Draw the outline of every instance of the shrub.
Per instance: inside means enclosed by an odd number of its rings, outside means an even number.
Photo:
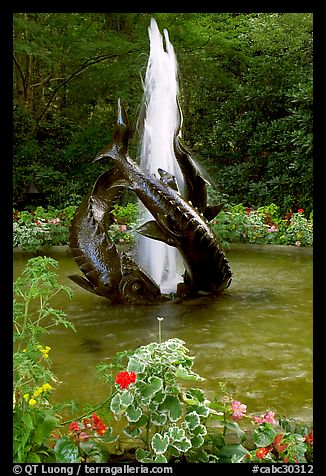
[[[288,212],[284,218],[280,217],[278,207],[272,203],[271,205],[260,207],[256,210],[246,207],[241,204],[230,207],[227,211],[221,211],[217,217],[211,223],[212,229],[223,246],[227,246],[229,243],[240,242],[258,244],[283,244],[299,246],[311,246],[313,242],[313,230],[312,215],[309,220],[305,218],[303,209],[299,209],[296,213]]]

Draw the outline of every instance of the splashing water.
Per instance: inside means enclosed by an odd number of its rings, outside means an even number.
[[[157,169],[161,168],[175,176],[180,192],[183,188],[183,181],[181,172],[173,152],[173,136],[179,125],[179,114],[177,102],[178,85],[177,74],[177,62],[173,47],[170,42],[167,30],[163,31],[165,42],[165,51],[163,44],[163,38],[154,19],[152,19],[149,27],[150,53],[145,77],[144,90],[144,98],[146,115],[144,119],[140,153],[140,166],[151,174],[158,176]],[[159,241],[140,236],[138,243],[138,262],[151,276],[160,287],[163,293],[175,292],[177,284],[181,278],[182,267],[181,258],[177,249]],[[142,222],[153,219],[152,215],[142,206]]]

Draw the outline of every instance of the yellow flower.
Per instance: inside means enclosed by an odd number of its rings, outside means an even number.
[[[27,393],[23,395],[23,398],[27,401],[28,400],[30,396],[29,393]]]
[[[25,347],[22,351],[23,353],[27,352],[27,349]]]
[[[50,384],[46,383],[42,385],[42,387],[44,391],[48,391],[52,390],[52,386]]]
[[[30,406],[33,406],[37,403],[35,399],[31,398],[28,403],[29,403]]]
[[[42,348],[42,346],[38,346],[38,349],[39,347],[41,353],[43,354],[44,358],[48,358],[48,354],[51,349],[51,347],[49,346],[45,346],[45,348]]]
[[[33,394],[34,397],[38,397],[43,391],[43,389],[44,388],[40,387],[36,389]]]

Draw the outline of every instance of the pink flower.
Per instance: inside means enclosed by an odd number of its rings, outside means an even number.
[[[60,223],[60,218],[56,217],[58,218],[55,218],[47,221],[50,223],[56,224]]]
[[[120,225],[120,230],[121,232],[125,232],[127,230],[127,226],[124,224],[122,225]]]
[[[277,422],[275,418],[274,419],[275,413],[276,412],[268,411],[264,416],[263,421],[267,423],[276,424]]]
[[[81,432],[79,435],[79,439],[82,441],[87,441],[90,437],[90,435],[89,435],[85,432]]]
[[[232,402],[232,413],[231,418],[235,421],[241,419],[245,414],[247,407],[246,405],[241,403],[241,402],[234,400]]]
[[[268,232],[272,233],[275,232],[276,228],[275,225],[271,225],[268,230]]]
[[[261,415],[261,417],[254,416],[253,418],[255,422],[259,424],[264,423],[276,424],[277,422],[275,418],[274,419],[275,413],[276,412],[269,411],[263,415]]]

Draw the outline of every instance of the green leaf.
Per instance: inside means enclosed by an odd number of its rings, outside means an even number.
[[[193,411],[189,413],[188,413],[185,418],[185,423],[187,426],[189,430],[194,430],[200,423],[200,418],[197,412]]]
[[[156,456],[154,460],[155,463],[166,463],[168,462],[167,458],[163,455],[160,454]]]
[[[219,451],[216,454],[219,459],[219,462],[232,462],[240,462],[245,456],[248,452],[249,451],[240,444],[232,444],[225,446]]]
[[[133,402],[134,398],[133,394],[129,391],[127,389],[120,394],[120,405],[123,406],[127,407]]]
[[[118,392],[112,399],[110,403],[110,408],[113,413],[117,414],[121,412],[120,395]]]
[[[27,427],[27,428],[31,429],[31,430],[35,428],[34,425],[32,417],[30,413],[24,413],[21,418],[23,422],[24,422]]]
[[[159,433],[155,433],[152,439],[151,444],[151,445],[153,449],[156,454],[162,454],[166,451],[169,444],[169,439],[167,435],[165,435],[162,437]]]
[[[183,452],[185,452],[189,450],[192,446],[191,441],[187,438],[185,437],[179,441],[173,441],[171,444],[180,451]]]
[[[80,462],[79,454],[78,449],[68,436],[65,435],[58,439],[54,447],[54,450],[56,458],[56,462],[61,463],[71,463]]]
[[[26,463],[41,463],[41,459],[39,455],[37,453],[31,452],[30,452],[27,457],[26,459]]]
[[[263,447],[267,446],[273,442],[275,435],[276,437],[276,433],[273,429],[269,423],[261,423],[255,430],[253,435],[253,439],[257,446],[259,447]]]
[[[39,444],[40,445],[46,441],[46,440],[49,436],[52,430],[58,426],[59,420],[58,418],[52,415],[47,415],[44,419],[43,423],[37,425],[35,432],[34,439],[35,443]]]
[[[163,391],[158,391],[152,399],[152,403],[159,404],[163,402],[166,395],[167,394]]]
[[[123,430],[125,434],[129,437],[134,438],[138,438],[141,434],[141,429],[133,426],[128,426]]]
[[[210,411],[209,407],[204,404],[199,403],[197,404],[192,406],[193,411],[197,413],[200,417],[208,417]]]
[[[198,380],[202,381],[205,380],[205,379],[194,372],[192,370],[188,369],[180,364],[176,370],[175,375],[178,379],[179,378],[186,380]]]
[[[127,370],[128,372],[133,371],[137,374],[144,372],[146,366],[144,362],[140,361],[137,357],[131,356],[128,363]]]
[[[207,430],[205,425],[201,424],[199,424],[193,431],[192,433],[196,436],[199,435],[205,435],[207,434]]]
[[[246,433],[239,427],[238,423],[234,421],[235,422],[226,422],[225,424],[226,428],[227,428],[235,432],[239,438],[241,443],[245,441],[246,439]]]
[[[127,409],[125,413],[126,416],[129,422],[136,422],[141,418],[142,414],[142,409],[139,407],[135,407],[135,405],[130,405]]]
[[[142,414],[142,416],[137,421],[133,423],[133,426],[138,428],[146,426],[148,421],[148,416],[146,414]]]
[[[159,377],[155,376],[148,378],[148,384],[144,386],[141,390],[141,392],[144,398],[151,398],[158,392],[162,389],[163,385],[163,380]]]
[[[203,445],[204,441],[204,439],[202,435],[198,435],[191,438],[191,442],[193,447],[198,448]]]
[[[165,413],[152,412],[151,415],[151,423],[155,425],[160,426],[164,425],[166,423],[167,417]]]
[[[162,403],[159,408],[160,411],[167,411],[169,420],[174,422],[178,420],[182,415],[182,407],[178,397],[177,397],[173,395],[167,395],[165,399]]]
[[[143,448],[137,448],[135,454],[136,459],[141,462],[143,462],[143,459],[148,457],[150,455],[150,451],[142,449]]]
[[[172,441],[181,441],[184,437],[185,439],[185,432],[183,428],[175,427],[170,427],[169,430],[169,435]]]

